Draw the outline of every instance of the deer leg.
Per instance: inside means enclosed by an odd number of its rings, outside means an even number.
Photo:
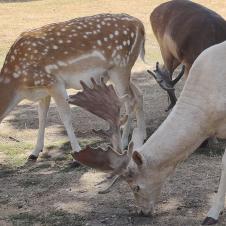
[[[129,136],[131,129],[132,118],[132,114],[131,113],[133,109],[131,107],[129,102],[127,100],[125,103],[125,108],[127,117],[126,121],[123,125],[122,130],[122,149],[124,149],[128,146],[128,142]]]
[[[71,110],[69,105],[67,101],[68,97],[65,87],[63,85],[55,88],[50,91],[51,95],[53,98],[57,106],[58,111],[61,119],[66,129],[69,139],[71,143],[73,153],[74,152],[78,152],[82,149],[81,148],[74,133],[72,122]]]
[[[39,119],[39,128],[37,142],[35,148],[32,153],[29,157],[29,158],[27,159],[36,161],[38,157],[40,152],[43,150],[44,144],[44,139],[45,129],[47,117],[49,107],[51,98],[52,97],[48,96],[39,101],[38,111]]]
[[[127,95],[129,96],[125,101],[125,105],[126,115],[128,116],[126,121],[123,126],[122,135],[121,142],[122,140],[122,147],[123,149],[128,146],[129,134],[130,134],[132,121],[133,115],[133,105],[131,97],[133,98],[131,94],[130,87],[130,70],[128,73],[128,70],[114,69],[109,72],[109,74],[111,81],[115,84],[115,88],[117,93],[120,97]]]
[[[143,107],[143,96],[141,92],[137,86],[132,82],[130,82],[130,86],[134,95],[135,99],[135,110],[137,122],[137,128],[133,130],[132,140],[134,144],[134,148],[137,148],[143,145],[143,143],[147,136],[146,131],[145,119]]]
[[[207,215],[206,219],[203,221],[203,225],[212,225],[217,223],[220,213],[223,211],[224,207],[225,200],[226,186],[226,152],[225,152],[222,159],[222,169],[220,182],[216,196],[213,204]]]

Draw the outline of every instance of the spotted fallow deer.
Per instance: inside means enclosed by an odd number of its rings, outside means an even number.
[[[176,104],[165,121],[140,148],[132,148],[132,142],[129,147],[128,151],[120,154],[109,148],[106,152],[99,148],[95,151],[90,146],[73,155],[75,159],[89,166],[105,171],[110,171],[121,176],[129,185],[134,195],[136,202],[139,207],[139,212],[148,215],[152,212],[159,195],[162,187],[167,178],[173,173],[177,165],[191,154],[207,137],[214,136],[226,139],[226,69],[225,65],[226,59],[226,42],[224,42],[213,46],[202,52],[192,65],[184,88]],[[224,210],[226,187],[226,151],[222,159],[222,170],[219,188],[212,206],[208,213],[203,225],[217,224],[220,213]]]
[[[183,72],[172,82],[172,75],[175,69],[182,63],[185,67],[185,79],[193,63],[200,53],[207,48],[211,46],[222,42],[226,40],[226,21],[219,15],[215,12],[199,4],[186,0],[173,0],[164,3],[156,7],[150,15],[150,20],[153,31],[159,44],[164,64],[162,70],[157,65],[154,74],[154,76],[161,87],[168,92],[171,102],[168,108],[168,110],[174,106],[177,100],[174,91],[175,84],[179,81],[183,74]]]
[[[61,119],[67,131],[71,144],[73,152],[79,152],[81,149],[73,130],[70,108],[67,100],[68,96],[66,90],[68,88],[81,89],[80,80],[89,83],[92,76],[98,82],[102,76],[105,81],[111,80],[114,84],[118,95],[122,96],[126,94],[128,95],[125,105],[128,116],[122,135],[122,146],[125,147],[128,143],[128,137],[130,130],[133,109],[135,111],[137,119],[137,126],[139,129],[142,141],[138,141],[140,146],[146,136],[143,108],[142,96],[139,90],[130,79],[131,70],[139,54],[144,58],[144,45],[145,37],[144,27],[141,21],[133,17],[126,14],[100,14],[94,16],[79,18],[64,22],[51,24],[37,29],[22,33],[12,46],[7,55],[2,69],[0,75],[0,121],[2,121],[19,102],[24,99],[39,101],[39,130],[37,143],[29,159],[36,160],[44,145],[44,136],[47,114],[51,97],[55,100]]]

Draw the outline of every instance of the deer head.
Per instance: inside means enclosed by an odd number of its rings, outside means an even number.
[[[102,78],[100,84],[96,84],[96,80],[92,79],[92,88],[88,87],[84,82],[80,82],[83,88],[83,91],[69,98],[69,103],[78,105],[109,122],[110,128],[107,133],[112,136],[111,140],[113,147],[109,147],[105,150],[99,147],[95,148],[88,146],[79,152],[71,153],[74,159],[87,166],[106,172],[110,172],[112,176],[116,176],[126,181],[129,185],[134,195],[136,202],[139,207],[138,211],[148,216],[152,211],[155,203],[160,192],[163,181],[164,175],[168,175],[168,170],[164,170],[161,172],[161,176],[156,178],[156,175],[160,175],[158,171],[156,174],[156,168],[150,169],[147,165],[147,160],[143,155],[141,150],[133,150],[133,142],[130,142],[128,150],[123,151],[120,147],[119,143],[121,142],[120,138],[120,109],[122,102],[115,92],[112,85],[106,86]]]

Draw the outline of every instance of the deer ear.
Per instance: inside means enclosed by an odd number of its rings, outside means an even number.
[[[132,157],[134,161],[138,166],[142,166],[144,162],[142,155],[138,152],[136,151],[134,151],[132,155]]]

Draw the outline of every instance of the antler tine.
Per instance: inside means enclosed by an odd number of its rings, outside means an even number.
[[[80,80],[81,87],[82,85],[83,90],[88,90],[89,88],[86,84],[85,82],[81,81]]]
[[[156,68],[155,72],[159,72],[160,71],[159,66],[159,62],[156,62]]]
[[[180,79],[181,79],[184,74],[185,70],[185,66],[183,64],[182,69],[178,76],[172,81],[172,85],[175,86]]]

